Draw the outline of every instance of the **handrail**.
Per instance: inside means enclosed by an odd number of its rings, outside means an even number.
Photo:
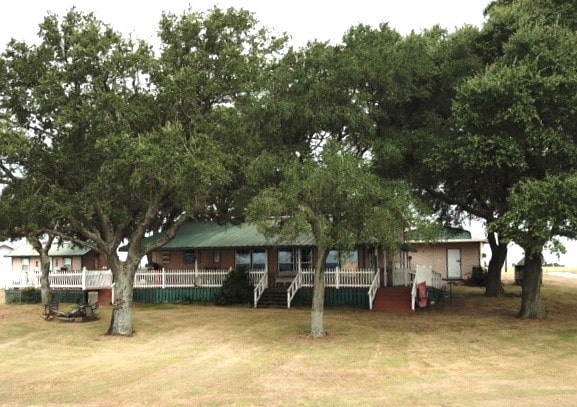
[[[297,291],[302,287],[303,283],[303,277],[302,270],[299,270],[296,275],[292,282],[287,291],[287,308],[291,308],[290,307],[292,300],[296,294]]]
[[[377,270],[374,275],[373,280],[370,287],[368,291],[369,303],[369,307],[371,311],[373,308],[373,303],[378,289],[380,285],[380,272]]]
[[[417,285],[422,282],[426,283],[427,287],[433,287],[438,289],[442,289],[442,281],[441,274],[432,270],[432,266],[422,265],[417,265],[416,270],[414,274],[411,291],[411,308],[414,312],[417,296]]]
[[[256,309],[257,305],[257,304],[263,293],[268,286],[268,272],[265,270],[259,281],[255,286],[253,294],[254,296],[254,306]]]

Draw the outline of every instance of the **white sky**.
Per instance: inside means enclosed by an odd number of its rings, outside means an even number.
[[[357,0],[353,1],[305,0],[282,1],[276,0],[167,0],[161,1],[105,0],[16,0],[4,3],[0,15],[0,43],[3,48],[12,37],[29,42],[35,41],[38,25],[49,10],[61,16],[73,6],[84,12],[94,12],[99,19],[125,34],[131,33],[136,37],[152,41],[156,38],[157,24],[163,11],[167,11],[180,14],[190,8],[194,10],[205,11],[216,5],[224,9],[230,7],[243,8],[253,12],[261,23],[277,32],[285,32],[293,37],[293,44],[297,46],[305,45],[308,40],[316,39],[337,42],[350,27],[362,23],[377,27],[381,23],[386,22],[402,34],[408,34],[412,30],[419,32],[436,24],[451,30],[469,23],[479,26],[484,22],[483,11],[490,0]]]

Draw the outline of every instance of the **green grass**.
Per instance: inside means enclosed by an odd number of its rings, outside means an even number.
[[[310,311],[304,308],[275,310],[194,305],[137,306],[134,311],[135,335],[130,338],[106,337],[111,309],[100,307],[100,321],[84,323],[45,322],[40,317],[41,305],[0,305],[0,405],[167,406],[191,405],[214,406],[511,406],[575,405],[577,398],[577,303],[576,288],[545,283],[542,290],[543,304],[549,312],[546,321],[522,321],[514,317],[520,303],[520,287],[508,286],[506,298],[486,299],[481,288],[456,287],[453,305],[406,315],[376,313],[366,310],[328,309],[325,316],[326,338],[314,339],[308,336]]]

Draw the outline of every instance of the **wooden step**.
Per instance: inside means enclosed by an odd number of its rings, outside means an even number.
[[[257,308],[287,308],[287,292],[285,288],[267,288],[263,293],[257,304]]]
[[[382,287],[377,290],[373,306],[373,311],[380,312],[407,313],[412,312],[410,301],[411,301],[411,288],[407,287]]]

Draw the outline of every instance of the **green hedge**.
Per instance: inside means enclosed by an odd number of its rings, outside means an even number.
[[[41,293],[40,289],[32,288],[26,288],[22,289],[11,289],[5,291],[6,304],[20,304],[18,303],[30,304],[41,303]],[[51,294],[52,300],[61,303],[86,303],[88,293],[81,290],[51,290]]]

